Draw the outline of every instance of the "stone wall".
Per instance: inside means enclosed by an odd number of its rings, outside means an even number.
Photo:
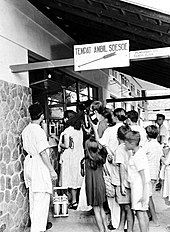
[[[23,232],[28,220],[28,192],[25,187],[23,175],[23,167],[24,155],[22,151],[20,140],[20,136],[23,129],[29,122],[28,107],[31,103],[31,90],[23,86],[13,84],[0,80],[0,232]]]

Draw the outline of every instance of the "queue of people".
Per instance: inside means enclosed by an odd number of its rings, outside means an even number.
[[[167,135],[160,119],[162,115],[157,115],[157,123],[159,127],[155,125],[149,125],[145,129],[138,124],[139,113],[133,110],[127,112],[122,108],[117,108],[113,111],[104,107],[100,101],[94,101],[89,105],[88,110],[83,108],[77,113],[73,111],[64,111],[65,128],[60,136],[58,144],[58,151],[60,155],[60,174],[58,176],[50,162],[49,155],[49,146],[46,135],[40,125],[44,117],[42,106],[36,103],[30,106],[29,110],[32,121],[22,132],[23,147],[27,154],[24,164],[24,178],[30,194],[30,206],[31,232],[41,232],[46,231],[47,227],[48,215],[50,200],[50,194],[52,194],[52,182],[58,180],[57,184],[68,189],[66,193],[69,198],[69,208],[73,210],[80,209],[78,206],[82,196],[86,205],[92,208],[95,216],[97,225],[100,232],[106,232],[110,230],[133,232],[135,215],[138,220],[139,226],[141,232],[148,232],[149,225],[158,227],[159,225],[152,196],[159,181],[162,183],[162,192],[167,204],[170,202],[170,180],[169,175],[170,153],[170,149],[164,146],[167,140]],[[104,176],[104,170],[107,170],[115,194],[111,197],[106,194],[106,187]],[[43,211],[43,216],[40,221],[39,216]],[[108,215],[108,221],[106,218],[106,212]],[[81,190],[84,191],[81,195]]]

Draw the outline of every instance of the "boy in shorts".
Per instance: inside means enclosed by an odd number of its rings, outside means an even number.
[[[130,131],[125,134],[125,144],[127,149],[132,151],[132,154],[129,160],[128,169],[128,179],[130,183],[131,190],[131,194],[132,208],[136,213],[137,218],[139,223],[139,228],[141,232],[147,232],[149,223],[147,212],[148,208],[149,201],[150,185],[150,179],[149,166],[145,150],[139,146],[140,139],[140,135],[139,132],[134,131]]]
[[[132,232],[134,223],[134,216],[133,211],[131,208],[131,192],[130,187],[127,176],[128,170],[128,163],[131,155],[130,151],[128,151],[125,145],[125,134],[129,131],[131,131],[130,127],[125,125],[118,128],[117,136],[119,143],[119,145],[115,152],[115,161],[117,165],[119,186],[118,184],[116,187],[116,200],[120,207],[121,211],[121,216],[119,225],[118,230],[120,231],[124,231],[125,223],[127,220],[127,232]]]
[[[159,226],[157,215],[155,209],[154,200],[153,202],[152,194],[155,189],[157,181],[159,180],[160,164],[160,160],[163,155],[163,152],[161,144],[157,141],[157,137],[159,132],[157,127],[154,125],[150,125],[146,127],[146,131],[148,140],[145,144],[146,153],[148,160],[150,172],[151,181],[150,190],[149,206],[149,210],[151,217],[150,226],[154,226],[155,227]]]

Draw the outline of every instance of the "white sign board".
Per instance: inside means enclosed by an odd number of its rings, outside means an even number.
[[[166,58],[170,57],[170,47],[166,47],[164,48],[151,49],[145,50],[131,51],[130,54],[130,60],[136,61],[141,60],[146,60],[160,58]]]
[[[117,67],[122,67],[129,66],[129,40],[122,40],[124,41],[120,41],[108,42],[91,44],[77,45],[74,46],[74,70],[77,71],[87,70],[100,69],[110,68]]]

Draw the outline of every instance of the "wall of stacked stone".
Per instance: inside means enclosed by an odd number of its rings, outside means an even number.
[[[3,81],[0,80],[0,232],[23,232],[28,220],[28,192],[25,187],[23,175],[23,162],[25,158],[20,141],[21,139],[21,133],[24,127],[28,124],[29,120],[28,108],[31,103],[31,90],[28,88]]]

